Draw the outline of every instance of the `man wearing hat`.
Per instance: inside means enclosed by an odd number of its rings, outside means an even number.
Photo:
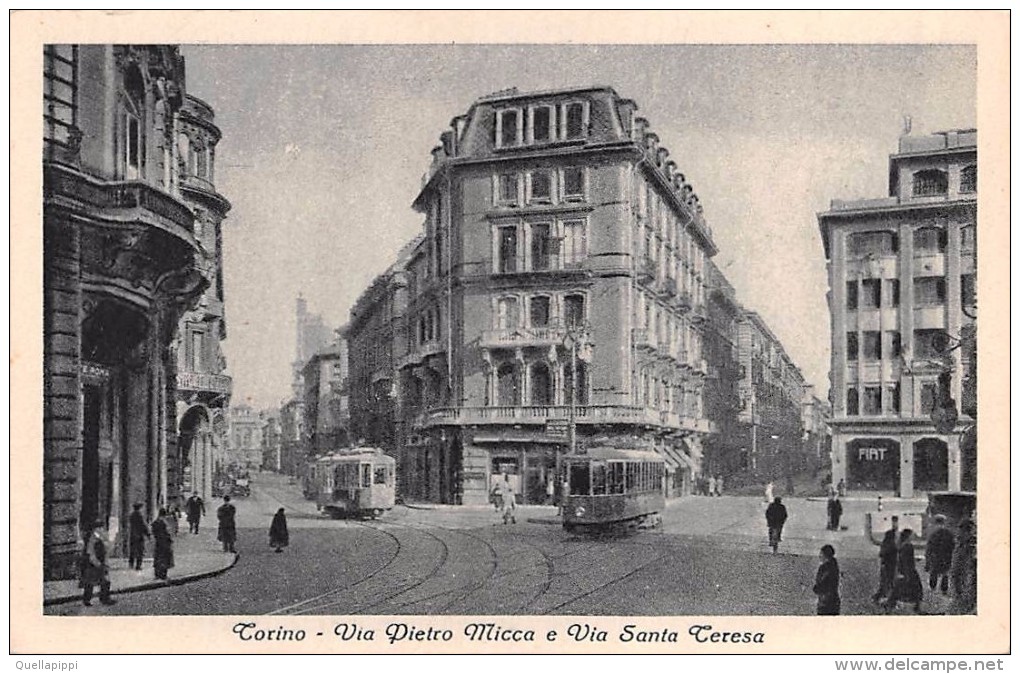
[[[129,568],[140,570],[142,567],[146,539],[151,536],[142,511],[143,503],[134,503],[133,510],[129,518]]]
[[[942,514],[937,514],[934,518],[934,530],[929,534],[925,554],[925,568],[929,574],[929,588],[933,592],[938,584],[943,594],[948,594],[948,577],[952,564],[953,551],[955,546],[955,539],[953,534],[946,526],[946,517]]]

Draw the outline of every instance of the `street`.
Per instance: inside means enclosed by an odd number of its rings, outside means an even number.
[[[517,524],[503,525],[494,509],[477,507],[395,508],[376,521],[326,520],[286,477],[262,472],[254,480],[252,497],[238,499],[239,563],[223,575],[177,586],[120,595],[116,606],[84,608],[79,602],[47,607],[50,615],[200,615],[229,614],[348,615],[399,614],[446,615],[813,615],[816,602],[811,590],[818,559],[807,554],[769,554],[761,544],[747,545],[738,537],[672,533],[671,527],[602,539],[567,535],[560,527],[528,520],[530,511],[540,512],[548,523],[552,508],[520,508]],[[869,602],[877,570],[876,560],[859,556],[841,559],[843,614],[873,614],[878,610]],[[279,555],[268,546],[268,527],[273,513],[281,506],[287,508],[291,546]]]

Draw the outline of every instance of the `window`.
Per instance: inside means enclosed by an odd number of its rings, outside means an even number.
[[[501,174],[497,177],[497,205],[510,206],[516,206],[518,202],[518,175],[513,173]]]
[[[858,232],[850,235],[848,247],[852,257],[891,255],[898,251],[898,238],[895,233],[887,231],[878,231],[874,232]]]
[[[564,138],[568,140],[582,138],[586,135],[587,117],[587,111],[584,103],[579,102],[569,103],[564,105],[564,120],[563,124],[564,134]]]
[[[545,327],[549,325],[550,319],[550,298],[547,296],[536,296],[529,299],[529,318],[531,327]]]
[[[521,136],[520,111],[516,109],[497,111],[496,122],[496,147],[511,147],[519,145]]]
[[[519,311],[517,298],[511,297],[505,297],[498,300],[498,327],[501,329],[513,329],[519,327]]]
[[[516,226],[498,227],[498,250],[497,271],[500,273],[513,273],[517,271],[517,230]]]
[[[77,114],[77,47],[70,45],[46,45],[44,53],[44,134],[47,153],[53,152],[55,146],[67,148],[72,145]]]
[[[565,322],[568,327],[578,327],[583,325],[585,320],[585,300],[584,295],[569,295],[564,298],[564,316]]]
[[[941,357],[942,351],[945,347],[948,341],[944,330],[940,329],[920,329],[914,331],[914,350],[916,358],[921,359],[935,359]]]
[[[964,307],[974,307],[976,304],[976,287],[975,283],[976,279],[974,274],[964,274],[960,276],[961,288],[961,302]]]
[[[592,462],[592,495],[606,495],[606,463],[596,463]]]
[[[890,308],[899,306],[900,296],[900,287],[898,279],[889,279],[885,281],[885,306]]]
[[[140,178],[140,127],[138,118],[129,112],[125,112],[123,118],[123,154],[122,158],[123,164],[123,177],[128,180],[135,180]]]
[[[548,366],[544,363],[538,362],[531,366],[530,380],[531,392],[531,405],[544,406],[551,405],[553,402],[552,380]]]
[[[859,407],[858,392],[856,387],[851,387],[847,390],[846,401],[846,414],[849,416],[855,416],[859,415]]]
[[[371,464],[366,463],[361,465],[361,487],[366,488],[371,487],[372,473],[372,468]]]
[[[885,389],[885,394],[883,400],[884,405],[883,410],[886,414],[899,414],[901,409],[900,396],[900,388],[898,383],[887,385]]]
[[[862,333],[863,341],[863,359],[871,361],[876,361],[881,359],[881,333],[877,331],[866,331]]]
[[[857,332],[847,332],[846,335],[847,360],[852,361],[858,360],[859,355],[858,336]]]
[[[585,196],[584,181],[584,169],[581,167],[572,167],[563,169],[563,200],[572,202],[583,201]]]
[[[913,176],[913,196],[924,196],[943,195],[947,193],[948,187],[947,173],[937,169],[929,169],[916,172]]]
[[[547,203],[551,201],[551,174],[547,171],[534,171],[529,174],[529,192],[528,199],[529,203]]]
[[[927,255],[940,253],[944,253],[946,249],[946,233],[944,229],[936,227],[922,227],[914,231],[913,238],[915,255]]]
[[[514,365],[509,363],[505,363],[500,365],[497,371],[498,393],[498,404],[502,406],[516,406],[520,405],[520,389],[518,373]]]
[[[914,279],[914,302],[915,306],[931,306],[944,304],[946,296],[946,287],[945,278],[940,276],[936,277],[919,277]]]
[[[375,468],[374,475],[374,484],[379,485],[385,485],[387,481],[387,470],[385,466],[379,466]]]
[[[899,358],[901,354],[901,337],[899,331],[885,331],[886,343],[886,359],[892,359]]]
[[[967,251],[973,251],[975,247],[975,227],[972,225],[967,225],[962,227],[960,231],[961,237],[961,249]]]
[[[553,108],[549,106],[538,106],[530,109],[532,128],[532,142],[547,142],[553,140]]]
[[[586,223],[582,220],[563,221],[563,239],[564,263],[568,266],[575,266],[582,262],[585,258],[587,245],[586,238]]]
[[[591,490],[589,464],[585,463],[571,463],[569,473],[569,487],[571,495],[590,495],[590,488]]]
[[[575,363],[574,367],[577,377],[576,396],[577,394],[577,404],[582,405],[588,404],[586,363],[578,359]],[[569,405],[574,394],[575,388],[572,383],[572,375],[571,368],[569,363],[565,363],[563,369],[564,402]]]
[[[921,396],[920,405],[921,403],[920,413],[927,415],[933,410],[938,400],[938,389],[936,381],[923,381],[921,387]]]
[[[863,405],[863,413],[866,415],[879,415],[881,412],[881,387],[877,386],[864,386]]]
[[[190,336],[190,341],[186,355],[187,362],[192,372],[203,372],[204,331],[191,331]]]
[[[971,165],[963,168],[961,172],[960,185],[959,191],[962,193],[971,193],[977,191],[977,169],[976,165]]]
[[[531,269],[537,271],[550,270],[553,266],[552,262],[555,256],[554,246],[555,242],[551,237],[551,228],[549,224],[530,224],[531,238],[530,246],[531,258]]]
[[[881,307],[881,279],[863,279],[861,282],[861,289],[860,304],[861,308],[872,309]]]
[[[846,307],[848,311],[852,311],[857,310],[858,304],[858,281],[846,281]]]

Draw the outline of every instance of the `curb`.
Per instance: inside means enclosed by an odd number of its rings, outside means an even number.
[[[560,520],[551,518],[537,518],[528,518],[524,521],[531,523],[546,525],[553,525],[557,526],[562,524]]]
[[[150,581],[139,585],[111,590],[111,596],[151,590],[172,586],[181,585],[203,579],[221,575],[236,565],[240,557],[239,553],[234,553],[234,557],[228,566],[179,577]],[[81,601],[81,591],[71,595],[66,595],[43,600],[43,606],[49,606]]]

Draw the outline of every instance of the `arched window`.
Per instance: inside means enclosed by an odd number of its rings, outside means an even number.
[[[553,401],[552,378],[548,365],[542,362],[536,362],[531,367],[530,373],[531,395],[531,404],[537,406],[544,406],[551,405]]]
[[[519,406],[521,402],[520,389],[520,380],[516,366],[512,363],[505,363],[500,365],[497,371],[498,393],[498,404],[502,406]]]
[[[947,193],[948,189],[948,181],[947,174],[943,171],[936,169],[927,169],[913,173],[913,196],[924,196],[943,195]]]
[[[971,193],[977,191],[977,169],[976,165],[971,165],[963,168],[961,172],[960,193]]]

